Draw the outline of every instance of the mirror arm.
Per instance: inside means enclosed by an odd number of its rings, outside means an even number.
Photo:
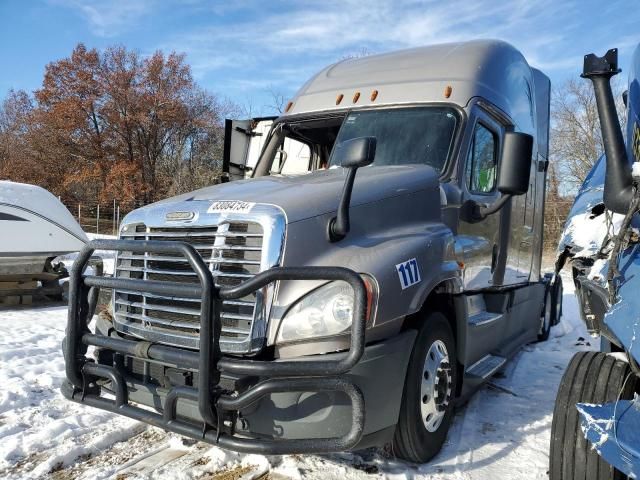
[[[488,206],[479,206],[478,212],[482,219],[483,219],[490,215],[495,213],[501,209],[512,196],[511,194],[503,194],[500,199]]]
[[[488,216],[497,212],[510,200],[513,195],[511,194],[503,194],[499,199],[492,204],[487,206],[483,206],[479,204],[474,200],[467,200],[461,207],[460,215],[463,220],[469,223],[476,223],[483,220]]]
[[[349,211],[351,198],[357,167],[353,167],[348,169],[347,177],[344,186],[336,217],[333,217],[328,224],[328,230],[329,240],[332,242],[336,242],[343,239],[350,230],[350,224]]]

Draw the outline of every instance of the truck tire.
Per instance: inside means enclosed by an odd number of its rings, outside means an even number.
[[[539,343],[548,340],[554,316],[555,305],[553,299],[553,286],[549,286],[546,291],[540,319],[540,327],[537,338]]]
[[[591,447],[582,432],[576,403],[604,403],[617,400],[619,394],[622,399],[632,398],[635,387],[634,377],[629,375],[630,369],[627,363],[605,353],[597,352],[579,352],[574,355],[561,381],[557,394],[552,422],[549,464],[549,480],[623,480],[626,476],[604,461]]]
[[[439,452],[444,442],[451,423],[454,408],[453,401],[457,377],[455,341],[448,319],[441,312],[431,312],[426,315],[418,333],[410,359],[405,380],[402,402],[393,442],[393,451],[397,457],[416,463],[423,463],[429,460]]]
[[[563,308],[563,286],[562,279],[560,275],[556,275],[555,281],[552,288],[552,299],[554,303],[553,315],[551,325],[553,326],[558,325],[560,321],[562,316]]]

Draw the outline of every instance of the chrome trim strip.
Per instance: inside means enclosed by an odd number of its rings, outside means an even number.
[[[175,232],[147,232],[146,236],[153,237],[176,237],[180,238],[201,237],[207,237],[218,236],[231,238],[236,237],[258,238],[263,237],[263,234],[249,233],[245,234],[232,232],[217,234],[213,234],[210,232],[186,232],[183,236]],[[140,236],[140,233],[132,232],[129,233],[123,232],[120,237],[131,237]],[[176,225],[174,220],[171,225],[167,225],[167,227],[172,227]]]

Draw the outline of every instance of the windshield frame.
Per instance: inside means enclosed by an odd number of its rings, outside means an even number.
[[[439,178],[441,182],[445,181],[455,176],[456,159],[458,155],[466,125],[468,121],[468,116],[464,108],[457,104],[449,102],[415,102],[411,103],[401,103],[359,106],[337,109],[331,109],[308,112],[302,112],[291,115],[284,115],[275,119],[265,142],[255,169],[252,173],[253,179],[259,164],[263,161],[263,156],[279,125],[283,123],[296,122],[342,117],[341,130],[349,114],[356,111],[384,110],[431,107],[450,108],[457,116],[449,152],[447,157],[439,174]],[[336,146],[335,142],[328,158],[330,158]]]

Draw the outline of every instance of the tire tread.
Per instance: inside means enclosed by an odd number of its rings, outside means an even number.
[[[604,353],[598,352],[578,352],[571,360],[561,381],[557,394],[552,423],[549,465],[549,480],[612,480],[626,478],[601,458],[582,434],[579,415],[575,403],[602,403],[615,401],[619,395],[623,398],[630,398],[635,388],[635,382],[625,383],[629,370],[628,364]]]

